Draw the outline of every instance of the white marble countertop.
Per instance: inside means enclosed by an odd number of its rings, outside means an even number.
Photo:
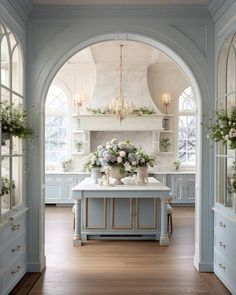
[[[197,172],[193,171],[184,170],[181,170],[177,171],[150,171],[149,174],[159,175],[172,174],[184,174],[182,175],[189,174],[194,174]],[[61,171],[46,171],[45,174],[48,175],[55,175],[53,174],[62,175],[89,175],[91,174],[86,172],[80,171],[71,171],[67,172]]]
[[[161,183],[153,177],[149,177],[149,181],[148,183],[143,185],[135,184],[129,184],[110,186],[105,186],[97,184],[93,184],[91,178],[87,177],[77,185],[71,189],[73,190],[71,191],[170,191],[169,187],[168,187]]]

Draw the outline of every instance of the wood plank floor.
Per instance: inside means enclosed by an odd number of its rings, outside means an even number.
[[[73,219],[70,208],[46,207],[46,244],[47,268],[39,278],[30,277],[20,287],[16,288],[12,294],[23,295],[28,294],[35,295],[39,294],[72,295],[108,294],[117,295],[148,294],[208,294],[215,295],[230,294],[213,273],[198,273],[193,266],[194,242],[194,209],[190,207],[182,208],[174,208],[173,218],[174,230],[169,247],[160,247],[158,242],[150,241],[88,241],[85,246],[77,248],[72,247],[72,227]]]

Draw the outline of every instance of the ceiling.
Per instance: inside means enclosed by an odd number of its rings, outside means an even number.
[[[120,61],[120,41],[109,41],[95,44],[82,50],[70,58],[67,62],[67,64],[102,64],[119,65]],[[122,41],[123,46],[123,64],[135,65],[138,64],[153,64],[157,62],[160,63],[172,63],[172,61],[167,55],[152,47],[141,43],[130,41]]]
[[[33,3],[37,5],[41,4],[52,5],[206,5],[208,4],[208,0],[33,0]]]

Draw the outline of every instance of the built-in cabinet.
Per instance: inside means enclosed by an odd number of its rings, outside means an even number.
[[[173,199],[172,202],[176,204],[194,204],[195,202],[195,173],[191,172],[190,173],[176,172],[177,173],[172,172],[171,173],[161,174],[155,174],[154,177],[164,184],[170,188],[171,194]]]
[[[235,188],[236,178],[236,151],[232,149],[226,144],[218,143],[216,145],[216,176],[215,205],[213,209],[215,218],[214,223],[214,271],[230,291],[235,295],[236,293],[236,208],[236,192]],[[236,105],[236,32],[225,41],[221,51],[218,62],[218,97],[216,103],[218,110],[224,110],[228,113],[235,109]]]
[[[14,118],[13,122],[17,121],[22,122],[16,113],[19,110],[23,110],[24,103],[23,86],[23,64],[21,48],[15,35],[4,23],[0,23],[0,53],[1,59],[0,92],[1,108],[5,107],[5,114],[7,118],[1,120],[0,137],[1,148],[0,149],[1,166],[0,173],[0,295],[7,295],[26,272],[26,217],[27,211],[25,203],[24,177],[25,173],[23,150],[24,152],[24,143],[22,139],[17,136],[13,136],[12,129],[8,126],[9,118]]]
[[[72,188],[79,183],[82,179],[86,177],[86,173],[71,172],[63,173],[57,172],[59,173],[54,173],[46,174],[45,177],[45,203],[48,204],[72,203],[74,202],[72,198]]]
[[[113,234],[119,239],[119,234],[133,237],[134,238],[143,238],[143,236],[150,235],[156,236],[159,222],[158,217],[158,209],[160,206],[157,199],[151,198],[86,198],[82,200],[84,210],[82,214],[83,223],[82,234],[83,239],[91,238],[99,236],[99,238],[107,238]]]

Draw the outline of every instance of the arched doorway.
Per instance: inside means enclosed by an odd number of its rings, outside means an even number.
[[[157,41],[150,38],[147,38],[141,35],[131,34],[125,33],[127,34],[112,34],[104,35],[87,40],[86,42],[75,47],[58,60],[56,64],[53,65],[52,69],[43,83],[42,97],[44,98],[41,102],[41,110],[44,110],[44,103],[48,89],[55,75],[60,68],[66,61],[70,57],[80,50],[89,45],[99,42],[113,40],[115,36],[119,41],[124,39],[144,43],[162,51],[172,58],[184,72],[188,78],[195,94],[198,112],[197,115],[197,127],[198,125],[197,134],[197,151],[198,149],[197,162],[196,187],[196,225],[195,230],[196,234],[195,249],[195,266],[201,270],[200,262],[202,254],[201,255],[202,247],[202,236],[203,234],[202,223],[203,208],[202,199],[202,136],[201,124],[202,118],[202,102],[199,84],[191,69],[194,65],[189,65],[177,54],[171,49],[165,45]],[[42,115],[41,122],[41,131],[40,152],[41,166],[40,175],[41,183],[43,183],[44,175],[44,143],[43,145],[44,128],[43,124],[44,118]],[[42,204],[40,211],[40,223],[41,233],[44,234],[44,224],[43,220],[44,216],[44,209]],[[202,270],[210,269],[211,265],[203,265]],[[41,192],[41,200],[44,200],[44,189]],[[44,248],[41,248],[41,255],[44,255]],[[41,243],[43,240],[43,236],[41,236]],[[205,94],[206,97],[207,91],[205,88]]]

